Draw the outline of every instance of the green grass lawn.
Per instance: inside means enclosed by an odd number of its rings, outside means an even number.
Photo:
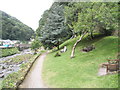
[[[62,53],[60,57],[55,57],[53,56],[57,53],[55,52],[53,52],[47,55],[47,57],[43,65],[43,72],[42,76],[45,83],[48,87],[59,88],[117,88],[118,86],[118,75],[116,74],[103,76],[99,76],[97,75],[98,73],[99,67],[101,63],[107,62],[106,58],[107,59],[109,58],[113,59],[117,57],[116,56],[118,51],[118,38],[113,36],[109,36],[107,37],[103,37],[97,38],[93,40],[85,39],[78,44],[75,53],[75,58],[71,59],[70,60],[70,56],[73,45],[77,39],[72,39],[67,41],[60,46],[62,47],[65,45],[67,45],[67,52],[63,53]],[[81,49],[90,44],[94,44],[96,48],[96,49],[90,52],[86,53],[80,51]]]

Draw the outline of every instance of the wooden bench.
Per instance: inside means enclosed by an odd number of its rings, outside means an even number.
[[[106,72],[111,71],[118,71],[119,69],[119,63],[120,59],[116,59],[112,60],[108,59],[108,64],[106,64],[107,70],[106,68]]]

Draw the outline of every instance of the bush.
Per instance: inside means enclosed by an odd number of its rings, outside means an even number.
[[[36,49],[40,47],[41,45],[40,41],[36,39],[36,40],[33,41],[31,45],[31,49]]]
[[[15,54],[19,52],[17,48],[4,48],[6,49],[1,49],[2,52],[0,57],[4,57],[9,56]]]

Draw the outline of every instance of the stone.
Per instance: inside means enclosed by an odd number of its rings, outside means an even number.
[[[65,45],[64,48],[59,51],[62,53],[67,51],[67,47]]]
[[[4,73],[8,71],[8,69],[4,69],[2,72]]]
[[[58,52],[57,52],[54,57],[62,56],[58,53]]]
[[[24,62],[22,61],[17,64],[22,64]]]
[[[7,71],[5,74],[7,75],[13,72],[14,71]]]
[[[5,66],[2,66],[2,69],[6,69]]]
[[[14,71],[14,69],[10,68],[9,71]]]
[[[0,78],[4,78],[4,74],[0,74]]]
[[[99,69],[98,76],[102,76],[107,75],[106,68],[100,67]]]
[[[2,70],[1,72],[0,70],[0,74],[3,74]]]
[[[85,47],[80,51],[87,52],[91,51],[96,48],[95,47],[94,45],[90,45],[90,46]]]

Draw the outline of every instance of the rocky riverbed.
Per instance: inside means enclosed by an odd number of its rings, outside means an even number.
[[[11,73],[16,72],[20,69],[20,67],[23,63],[27,63],[29,59],[29,56],[30,58],[33,54],[33,53],[30,49],[26,49],[28,50],[25,50],[21,52],[18,54],[13,55],[11,56],[0,58],[0,79],[4,79],[5,77]],[[27,57],[24,56],[27,55]]]

